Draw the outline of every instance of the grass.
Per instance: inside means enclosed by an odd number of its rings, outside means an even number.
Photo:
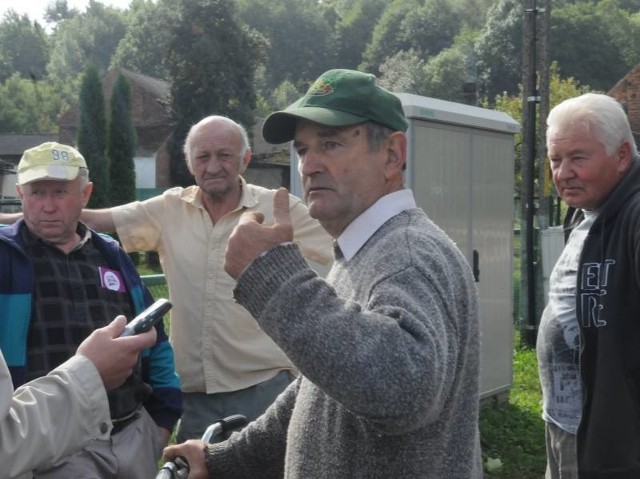
[[[543,479],[546,465],[544,423],[541,417],[541,392],[538,373],[536,352],[534,348],[523,346],[518,328],[514,324],[513,373],[513,384],[507,402],[496,406],[483,408],[480,413],[480,426],[481,442],[485,467],[485,479]],[[518,314],[520,307],[520,236],[516,233],[513,246],[514,258],[513,268],[514,310]]]
[[[518,333],[516,330],[513,360],[514,377],[507,404],[482,408],[480,415],[480,430],[486,478],[515,479],[543,479],[546,463],[544,432],[544,425],[541,415],[541,394],[539,382],[535,349],[521,346]]]

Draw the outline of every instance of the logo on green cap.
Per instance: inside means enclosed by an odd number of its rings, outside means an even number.
[[[335,76],[326,75],[319,78],[312,84],[307,93],[307,95],[314,96],[324,96],[334,92],[335,90],[334,85],[336,80]]]

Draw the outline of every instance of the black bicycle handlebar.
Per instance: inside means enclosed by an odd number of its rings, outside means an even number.
[[[227,417],[219,420],[207,427],[201,439],[206,443],[210,443],[213,438],[233,429],[246,425],[247,421],[246,417],[238,414]],[[172,461],[166,462],[157,474],[155,479],[187,479],[189,472],[189,465],[185,457],[178,456]]]

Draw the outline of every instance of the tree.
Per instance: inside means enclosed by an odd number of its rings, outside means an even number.
[[[628,13],[616,7],[615,2],[610,1],[571,3],[562,8],[553,10],[550,34],[550,44],[551,60],[557,62],[565,75],[573,77],[597,90],[608,91],[637,63],[640,53],[637,43],[639,36],[638,25],[632,22]],[[584,38],[587,31],[588,37]]]
[[[636,13],[640,12],[640,0],[616,0],[615,3],[619,9],[625,10],[629,13]]]
[[[461,24],[462,28],[468,28],[478,30],[484,26],[487,13],[496,0],[450,0],[452,7],[461,15]]]
[[[93,193],[89,202],[89,208],[103,208],[109,206],[109,168],[108,161],[105,155],[106,145],[106,123],[104,94],[97,66],[92,64],[87,67],[83,75],[79,99],[80,116],[77,139],[78,149],[84,156],[94,184]]]
[[[379,66],[388,58],[400,51],[406,51],[413,50],[426,61],[452,45],[455,37],[461,27],[461,17],[449,0],[422,0],[400,1],[396,0],[388,6],[374,30],[372,40],[363,55],[363,61],[361,68],[377,73]]]
[[[550,109],[565,100],[582,94],[590,91],[590,87],[586,85],[581,85],[579,81],[571,77],[565,78],[561,77],[558,64],[554,62],[550,68]],[[517,95],[510,95],[504,93],[494,98],[494,109],[508,114],[520,124],[522,121],[522,85]],[[515,193],[519,192],[521,188],[521,162],[522,154],[521,150],[522,140],[522,134],[518,132],[515,136],[515,169],[514,173],[515,177]],[[547,128],[543,119],[537,118],[538,129]],[[485,99],[482,106],[489,108],[488,99]]]
[[[454,9],[450,0],[427,0],[420,8],[413,12],[408,12],[401,25],[400,38],[405,45],[418,51],[426,58],[434,57],[445,49],[452,46],[455,38],[462,26],[462,19],[458,11]]]
[[[160,78],[167,78],[168,72],[164,62],[167,49],[171,39],[170,25],[175,14],[173,0],[132,0],[127,17],[128,28],[125,35],[119,43],[111,60],[111,66],[121,66],[140,73]]]
[[[169,145],[171,160],[171,174],[174,184],[183,185],[192,183],[191,175],[186,171],[182,147],[188,128],[207,115],[216,114],[229,116],[249,129],[254,123],[253,111],[256,105],[256,94],[254,88],[254,72],[260,61],[260,40],[240,24],[237,19],[233,0],[180,0],[176,6],[179,21],[171,27],[171,39],[167,54],[167,64],[171,86],[170,112],[175,124],[175,130]]]
[[[395,92],[412,93],[462,103],[476,104],[475,94],[471,102],[465,95],[464,84],[475,82],[475,58],[473,53],[474,31],[467,29],[457,36],[453,46],[445,49],[425,62],[420,54],[412,49],[407,52],[401,52],[387,59],[380,67],[380,84]]]
[[[97,67],[100,73],[105,73],[110,65],[112,56],[118,44],[125,34],[126,26],[124,15],[121,11],[112,7],[107,7],[95,0],[89,0],[89,5],[85,12],[74,16],[60,23],[53,36],[54,45],[48,67],[50,74],[65,80],[74,78],[83,72],[86,65],[93,64]]]
[[[136,131],[132,121],[131,87],[124,75],[120,74],[114,85],[111,98],[111,105],[108,131],[107,154],[109,166],[110,193],[109,198],[111,205],[126,204],[136,199],[135,169],[134,162],[136,147]]]
[[[16,73],[0,85],[0,133],[29,133],[56,132],[58,128],[57,121],[59,116],[69,107],[69,103],[59,94],[59,90],[49,82],[28,80]]]
[[[270,98],[271,111],[281,110],[285,108],[302,96],[303,92],[299,91],[290,81],[285,80],[278,87],[274,89]]]
[[[378,81],[381,86],[391,91],[405,93],[422,94],[422,80],[425,63],[419,54],[412,49],[408,51],[401,51],[389,58],[379,66],[380,73]]]
[[[50,24],[54,24],[56,25],[62,22],[62,21],[70,19],[79,14],[78,10],[74,8],[70,8],[67,0],[55,0],[49,3],[45,11],[45,21]]]
[[[408,14],[415,12],[421,5],[418,0],[393,0],[386,8],[380,18],[373,31],[371,41],[367,46],[362,56],[363,60],[359,68],[364,71],[369,71],[375,73],[379,73],[378,68],[386,59],[401,51],[407,51],[411,49],[411,46],[404,43],[398,34],[402,29],[402,23]]]
[[[517,93],[522,71],[523,25],[523,10],[522,3],[518,0],[498,0],[490,9],[487,15],[487,20],[477,40],[475,49],[478,61],[478,75],[479,83],[482,94],[491,100],[497,95],[507,94],[512,95]]]
[[[429,60],[424,69],[424,87],[421,94],[428,96],[454,102],[465,103],[465,98],[463,87],[468,74],[467,63],[467,57],[464,52],[459,49],[453,48],[447,48]]]
[[[48,38],[42,26],[36,22],[32,23],[26,14],[21,15],[10,9],[4,16],[0,26],[0,84],[12,75],[17,72],[21,77],[34,80],[40,80],[46,75],[46,67],[49,60],[49,51]]]
[[[308,84],[331,66],[336,51],[333,42],[333,26],[324,15],[330,9],[316,0],[272,0],[259,2],[254,0],[238,0],[239,18],[252,28],[256,30],[267,40],[265,60],[265,73],[263,94],[270,91],[286,80],[290,82],[298,89],[305,89]]]
[[[348,68],[355,69],[363,60],[363,53],[367,45],[371,40],[373,31],[387,4],[387,0],[355,0],[349,5],[341,5],[334,1],[333,7],[337,12],[339,18],[335,27],[336,43],[336,64]]]

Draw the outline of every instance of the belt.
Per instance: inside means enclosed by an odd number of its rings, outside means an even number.
[[[113,427],[111,431],[111,435],[114,435],[120,432],[127,426],[132,423],[140,417],[140,410],[138,410],[133,413],[123,418],[117,419],[112,419]]]

